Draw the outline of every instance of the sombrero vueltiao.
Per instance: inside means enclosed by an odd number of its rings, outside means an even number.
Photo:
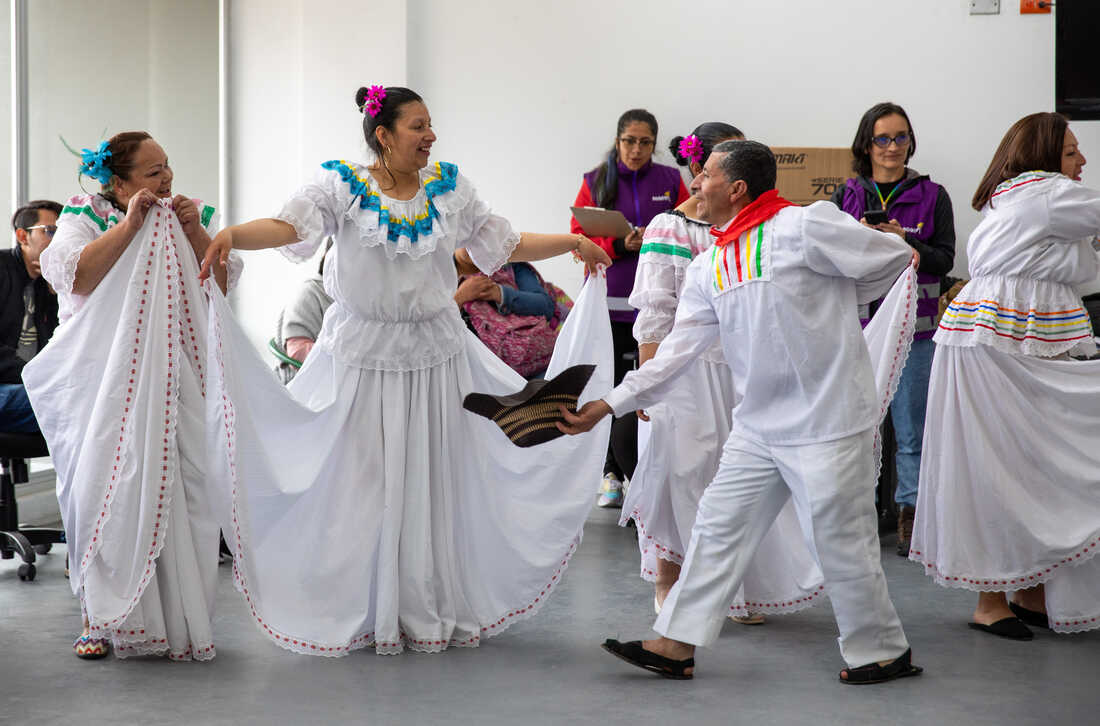
[[[517,393],[505,396],[497,396],[480,393],[472,393],[466,396],[463,403],[465,409],[489,419],[496,423],[514,444],[521,447],[529,447],[549,441],[563,435],[554,424],[562,420],[559,405],[575,413],[578,398],[594,371],[595,365],[576,365],[566,369],[552,379],[531,381]]]

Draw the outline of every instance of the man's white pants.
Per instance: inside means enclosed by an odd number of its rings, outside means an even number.
[[[668,638],[701,646],[712,644],[718,637],[734,595],[759,544],[788,498],[792,496],[803,534],[822,571],[839,629],[839,647],[847,664],[855,667],[899,657],[909,647],[890,597],[881,563],[874,498],[873,430],[829,442],[792,446],[775,446],[753,441],[733,431],[725,444],[719,469],[700,501],[690,543],[680,575],[664,603],[653,629]]]

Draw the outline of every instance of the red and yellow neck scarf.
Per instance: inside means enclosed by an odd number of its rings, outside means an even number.
[[[797,205],[780,196],[775,188],[760,195],[746,206],[739,212],[726,230],[720,231],[713,226],[709,232],[716,237],[715,245],[722,247],[726,246],[739,238],[741,234],[752,228],[765,222],[777,214],[783,208]]]

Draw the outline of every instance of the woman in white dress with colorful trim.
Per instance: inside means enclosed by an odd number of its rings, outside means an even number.
[[[975,590],[979,597],[970,627],[1004,637],[1026,641],[1034,636],[1028,625],[1063,633],[1100,627],[1100,510],[1100,361],[1077,361],[1069,356],[1096,354],[1093,332],[1076,286],[1095,280],[1100,269],[1095,242],[1100,229],[1100,193],[1079,183],[1085,159],[1063,116],[1039,112],[1017,121],[1003,139],[972,201],[984,216],[967,243],[971,279],[944,313],[937,332],[928,408],[940,425],[926,429],[911,557],[940,585]]]
[[[620,525],[635,520],[641,557],[641,577],[655,584],[655,606],[658,610],[678,576],[696,516],[699,499],[717,471],[723,444],[730,434],[732,410],[740,397],[718,342],[691,365],[692,369],[660,403],[638,414],[649,421],[648,437],[640,452],[638,466],[625,500]],[[694,197],[676,210],[656,216],[646,229],[630,304],[639,311],[634,327],[642,364],[654,356],[661,341],[671,332],[685,272],[692,259],[714,245],[709,223],[694,218],[699,200]],[[764,614],[791,613],[814,605],[824,594],[823,577],[803,539],[792,503],[787,504],[762,542],[730,607],[730,617],[744,624],[762,624]],[[689,167],[693,177],[698,176],[713,147],[722,141],[745,138],[737,128],[722,122],[703,123],[687,137],[677,136],[669,146],[678,163]]]
[[[259,628],[279,645],[299,653],[334,656],[367,646],[382,654],[475,646],[537,610],[556,586],[577,544],[606,449],[607,428],[576,447],[565,437],[530,451],[514,447],[494,423],[462,409],[463,397],[472,392],[512,394],[526,384],[466,328],[453,301],[458,271],[492,273],[507,261],[530,261],[573,251],[592,269],[611,260],[584,236],[520,234],[488,208],[453,164],[428,162],[434,134],[426,105],[410,89],[372,86],[356,93],[371,158],[367,165],[339,160],[324,163],[315,180],[298,190],[275,217],[230,227],[216,237],[204,262],[204,273],[217,268],[230,249],[279,248],[293,259],[307,259],[327,236],[336,239],[324,266],[325,291],[333,298],[314,349],[285,394],[268,372],[214,290],[212,296],[211,416],[223,421],[221,435],[212,441],[212,475],[228,496],[226,538],[235,554],[234,577]],[[603,277],[592,274],[560,334],[547,377],[574,363],[597,363],[588,389],[599,390],[611,381],[611,343]],[[319,538],[317,548],[302,549],[303,538]]]
[[[60,326],[49,345],[24,368],[24,380],[55,464],[60,509],[66,530],[73,592],[79,596],[86,629],[73,648],[81,658],[104,657],[110,644],[118,656],[158,654],[177,660],[208,660],[215,655],[211,623],[217,579],[219,528],[205,472],[205,298],[197,283],[198,264],[217,225],[213,207],[172,193],[173,174],[163,149],[146,132],[124,132],[101,144],[97,151],[85,150],[81,173],[102,183],[103,192],[71,198],[59,218],[57,234],[41,258],[43,274],[58,293]],[[229,278],[239,276],[240,264],[235,255],[229,262]],[[228,284],[225,267],[216,280],[223,291]]]

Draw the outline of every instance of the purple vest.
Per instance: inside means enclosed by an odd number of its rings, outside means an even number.
[[[927,241],[934,233],[934,214],[940,186],[926,177],[920,177],[915,184],[903,190],[888,202],[887,209],[890,219],[897,219],[907,234],[923,242]],[[940,290],[940,277],[931,274],[917,273],[918,293],[916,332],[914,336],[917,340],[931,338],[935,332]],[[866,188],[858,178],[849,178],[846,183],[842,209],[857,219],[862,218],[867,208],[867,197],[875,192]],[[865,325],[868,318],[863,315],[861,309],[861,322]],[[880,208],[876,197],[871,208]]]
[[[651,161],[636,172],[617,161],[618,189],[615,207],[636,227],[646,226],[658,214],[675,209],[682,180],[679,171],[674,167],[656,164]],[[629,252],[615,262],[607,271],[608,296],[611,307],[610,319],[619,322],[634,322],[638,312],[625,304],[633,288],[638,258],[638,252]],[[597,168],[585,174],[584,179],[596,204],[600,204],[596,184]],[[615,309],[622,306],[628,309]]]

